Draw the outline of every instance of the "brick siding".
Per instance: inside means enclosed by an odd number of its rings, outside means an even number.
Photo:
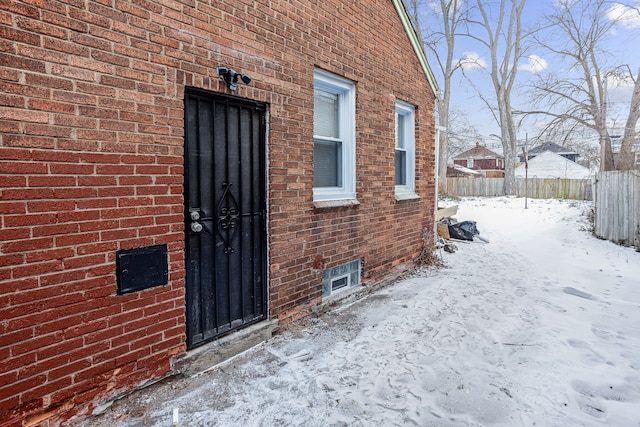
[[[475,158],[473,161],[473,166],[469,169],[478,170],[495,170],[499,169],[496,164],[497,160],[495,158],[485,159],[479,159]],[[467,160],[454,160],[455,164],[468,168]]]
[[[0,13],[0,362],[0,426],[57,426],[70,417],[91,413],[93,405],[171,372],[173,358],[185,352],[185,304],[183,99],[186,85],[222,93],[228,91],[214,69],[219,64],[250,74],[253,82],[239,85],[235,95],[268,103],[269,317],[283,323],[307,314],[321,299],[322,269],[363,258],[363,283],[372,287],[405,269],[421,253],[424,233],[432,233],[434,196],[433,94],[391,1],[351,2],[256,1],[126,0],[6,0]],[[321,68],[356,82],[357,207],[318,209],[313,205],[313,67]],[[169,284],[125,295],[116,295],[115,251],[155,244],[168,245]],[[416,192],[421,198],[396,202],[394,195],[394,105],[396,98],[416,105]]]

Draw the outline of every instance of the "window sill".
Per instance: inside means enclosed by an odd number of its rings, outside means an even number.
[[[422,198],[417,194],[415,193],[398,193],[400,194],[395,194],[395,198],[396,202],[406,201],[411,200],[418,200]]]
[[[350,208],[355,207],[361,205],[357,199],[339,199],[337,200],[330,200],[314,201],[313,205],[316,210],[321,210],[335,208]]]

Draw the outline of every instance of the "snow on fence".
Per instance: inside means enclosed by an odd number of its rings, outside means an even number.
[[[640,171],[610,171],[598,173],[595,178],[594,192],[595,222],[594,227],[595,234],[600,237],[627,246],[634,246],[640,250]]]
[[[526,187],[528,197],[544,199],[549,198],[561,199],[592,200],[592,183],[590,179],[528,178],[526,185],[524,178],[516,178],[517,190],[517,196],[525,197],[525,189]],[[447,192],[452,195],[459,196],[478,196],[491,197],[504,195],[504,178],[447,178]]]

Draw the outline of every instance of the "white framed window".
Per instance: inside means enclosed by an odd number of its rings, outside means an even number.
[[[400,101],[396,101],[395,110],[395,186],[396,193],[413,193],[415,190],[415,107],[407,103]]]
[[[333,294],[339,291],[348,289],[351,285],[351,279],[350,281],[351,275],[349,274],[345,274],[345,275],[335,278],[334,277],[331,281],[331,294]]]
[[[314,75],[314,175],[314,200],[355,199],[355,87],[353,82],[323,71],[315,70]]]
[[[472,169],[474,166],[474,159],[467,159],[467,168],[468,168]]]
[[[640,152],[636,152],[638,153],[635,153],[635,163],[636,165],[640,165]]]

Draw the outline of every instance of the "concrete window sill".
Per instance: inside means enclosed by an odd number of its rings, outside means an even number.
[[[355,207],[361,205],[357,199],[340,199],[338,200],[332,200],[314,201],[313,203],[315,210],[322,210],[336,208],[348,208]]]
[[[413,200],[418,200],[421,198],[418,194],[412,193],[402,193],[400,194],[396,194],[395,197],[396,202],[399,202]]]

